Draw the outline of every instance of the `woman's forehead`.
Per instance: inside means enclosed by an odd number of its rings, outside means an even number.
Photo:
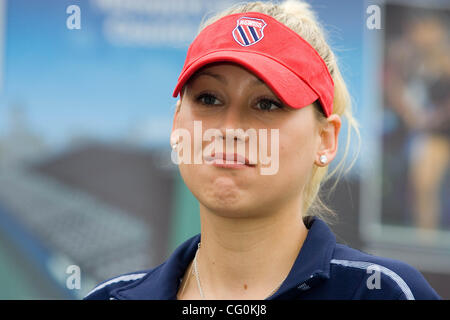
[[[217,78],[223,77],[221,78],[231,77],[237,75],[252,78],[261,83],[265,83],[261,79],[246,68],[236,63],[223,61],[225,62],[217,62],[206,65],[201,68],[194,73],[191,79],[195,78],[202,74],[214,75],[218,76]]]

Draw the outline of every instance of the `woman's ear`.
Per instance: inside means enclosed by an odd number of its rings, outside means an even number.
[[[320,131],[320,142],[319,147],[317,151],[316,157],[315,164],[319,166],[327,166],[335,157],[337,153],[338,147],[338,139],[339,133],[341,126],[341,120],[338,114],[332,114],[321,124]]]

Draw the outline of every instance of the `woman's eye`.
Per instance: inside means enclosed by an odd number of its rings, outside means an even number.
[[[277,109],[281,109],[282,107],[282,105],[270,99],[262,99],[258,101],[257,105],[259,105],[259,109],[265,111],[273,111]]]
[[[259,100],[256,104],[258,107],[257,109],[264,111],[268,111],[268,112],[283,108],[283,107],[280,103],[268,98],[264,98]],[[209,93],[205,93],[200,95],[195,100],[204,105],[220,105],[221,103],[219,99],[214,95]]]
[[[220,102],[214,95],[210,94],[201,94],[201,95],[195,99],[203,104],[208,105],[215,105],[220,104]]]

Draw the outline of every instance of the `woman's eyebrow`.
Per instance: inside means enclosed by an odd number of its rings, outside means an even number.
[[[225,85],[229,85],[228,84],[227,78],[222,75],[207,71],[201,71],[192,76],[192,80],[194,80],[200,76],[208,76],[212,77],[225,84]],[[261,80],[262,79],[257,78],[253,81],[252,80],[252,85],[261,85],[265,83]]]
[[[197,73],[192,77],[195,79],[201,76],[208,76],[212,77],[225,84],[229,84],[228,83],[227,79],[223,76],[219,74],[212,73],[212,72],[205,71],[201,71]]]

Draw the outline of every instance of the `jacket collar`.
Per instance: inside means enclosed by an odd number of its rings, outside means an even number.
[[[301,249],[287,277],[279,289],[271,296],[267,299],[289,299],[299,294],[299,292],[306,290],[326,279],[330,278],[330,264],[336,243],[336,238],[325,222],[316,217],[306,217],[304,220],[309,231]],[[111,294],[115,299],[130,299],[137,300],[141,299],[156,300],[171,300],[176,299],[176,295],[182,278],[187,267],[194,257],[198,244],[201,239],[201,235],[197,234],[180,245],[165,262],[151,271],[144,277],[138,281],[127,286],[112,291]]]

